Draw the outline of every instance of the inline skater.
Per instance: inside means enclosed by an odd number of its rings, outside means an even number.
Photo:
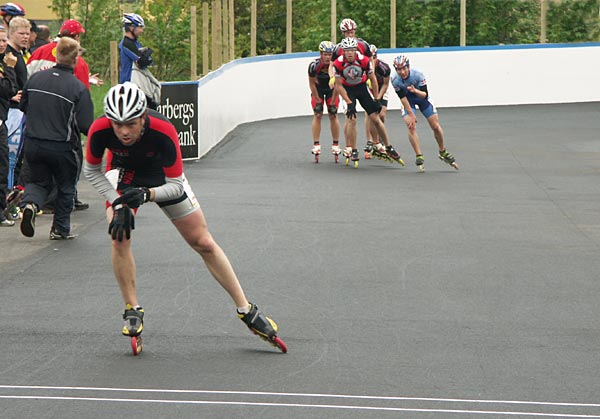
[[[381,104],[381,110],[379,113],[380,120],[385,124],[385,118],[387,113],[388,97],[387,91],[389,87],[391,72],[389,65],[377,57],[377,47],[372,43],[369,48],[372,54],[373,66],[379,89],[378,95],[373,98]],[[367,141],[364,150],[364,155],[365,159],[370,159],[372,155],[380,159],[391,160],[387,154],[384,146],[381,142],[376,130],[370,122],[368,115],[365,118],[365,128]],[[372,94],[374,94],[372,88],[370,88]]]
[[[436,108],[430,100],[426,79],[422,72],[416,69],[410,67],[410,61],[407,55],[399,55],[394,59],[393,64],[396,71],[392,79],[392,85],[400,98],[406,97],[410,103],[410,107],[404,107],[402,115],[405,120],[409,117],[408,110],[412,108],[412,112],[416,114],[416,106],[426,118],[432,130],[439,149],[438,158],[458,170],[459,167],[455,160],[454,156],[447,151],[444,144],[444,136]],[[420,146],[419,139],[415,125],[412,129],[409,125],[408,130],[409,141],[415,152],[416,156],[416,164],[421,171],[424,171],[424,158]]]
[[[373,93],[376,98],[379,93],[376,79],[372,68],[371,61],[368,57],[358,52],[358,43],[355,38],[347,37],[340,44],[344,51],[343,55],[337,58],[333,64],[336,80],[336,89],[347,105],[344,133],[346,140],[346,147],[343,153],[346,158],[346,164],[350,160],[354,161],[354,166],[358,168],[358,151],[356,147],[356,102],[359,102],[368,115],[378,134],[386,144],[389,144],[388,134],[378,115],[382,105],[373,99],[365,81],[370,80]],[[390,143],[388,153],[394,160],[403,165],[404,163]]]
[[[104,100],[104,116],[95,120],[89,130],[84,173],[96,190],[106,198],[108,230],[112,240],[112,258],[113,270],[125,304],[123,334],[130,337],[134,356],[141,352],[141,335],[143,328],[144,311],[138,301],[136,290],[136,271],[132,248],[132,233],[135,227],[135,215],[139,207],[149,201],[156,202],[190,247],[200,255],[212,275],[229,295],[237,307],[237,315],[252,331],[284,352],[288,349],[277,335],[278,325],[259,311],[257,306],[249,302],[225,253],[215,241],[208,230],[203,212],[183,173],[183,165],[177,133],[173,125],[159,113],[147,108],[146,96],[142,90],[133,83],[127,82],[111,87]],[[108,150],[107,175],[103,173],[102,164],[104,153]]]
[[[322,41],[319,45],[320,57],[314,60],[309,64],[308,73],[309,86],[311,93],[311,104],[314,114],[312,125],[313,147],[312,152],[315,156],[315,161],[318,162],[318,157],[321,151],[320,143],[321,123],[325,107],[327,107],[333,144],[331,150],[336,162],[341,151],[339,146],[340,124],[337,115],[339,100],[339,96],[329,84],[329,75],[328,70],[331,63],[332,54],[335,47],[331,41]]]

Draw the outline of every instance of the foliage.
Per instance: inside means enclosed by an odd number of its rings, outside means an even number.
[[[87,32],[80,40],[86,51],[86,58],[92,71],[101,73],[101,77],[108,81],[110,58],[110,42],[122,39],[121,8],[142,14],[147,24],[140,41],[154,50],[154,65],[151,71],[161,80],[189,80],[190,58],[190,5],[197,5],[198,68],[202,68],[202,4],[207,3],[212,8],[213,0],[102,0],[52,0],[52,9],[62,20],[72,18],[80,20]],[[467,0],[467,45],[529,44],[539,42],[540,32],[540,0]],[[396,46],[400,48],[455,46],[460,44],[460,0],[396,0]],[[600,41],[600,0],[548,0],[547,29],[547,42],[558,43]],[[316,51],[321,40],[331,40],[331,0],[292,0],[292,51]],[[354,19],[358,26],[357,35],[380,48],[390,47],[390,0],[337,0],[336,21],[348,17]],[[256,0],[257,8],[256,50],[258,55],[285,53],[286,47],[286,0]],[[235,57],[250,57],[251,21],[250,11],[252,0],[234,0],[235,28]],[[342,35],[335,24],[336,41],[340,41]]]

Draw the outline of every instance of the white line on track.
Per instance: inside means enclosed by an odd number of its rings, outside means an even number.
[[[0,399],[75,401],[88,401],[142,403],[203,405],[258,406],[333,409],[382,411],[441,413],[463,413],[486,415],[496,415],[515,416],[581,418],[596,418],[600,419],[600,415],[592,414],[553,413],[536,412],[458,409],[394,407],[353,405],[290,403],[256,402],[215,400],[180,400],[95,397],[63,396],[28,395],[0,395]],[[0,389],[7,390],[32,390],[63,391],[103,392],[152,393],[175,394],[189,394],[255,396],[343,399],[393,401],[413,401],[447,403],[528,405],[582,408],[600,407],[600,404],[590,403],[544,402],[507,400],[489,400],[441,398],[406,397],[305,393],[259,392],[235,391],[158,389],[142,389],[95,387],[47,386],[22,386],[0,385]]]

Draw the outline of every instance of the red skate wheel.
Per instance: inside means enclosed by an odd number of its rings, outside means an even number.
[[[283,340],[277,336],[274,336],[272,339],[273,344],[280,349],[283,354],[287,353],[287,347]]]
[[[131,336],[131,346],[133,353],[134,357],[135,356],[139,355],[142,351],[143,347],[142,340],[141,336],[135,337],[137,336],[133,336],[132,338]]]

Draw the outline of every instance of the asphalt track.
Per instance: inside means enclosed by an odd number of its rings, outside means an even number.
[[[39,217],[34,239],[22,238],[17,228],[1,229],[0,332],[0,416],[4,418],[345,418],[479,418],[535,417],[600,418],[599,247],[600,103],[440,109],[448,147],[462,167],[458,172],[436,159],[432,133],[420,116],[419,125],[427,172],[418,174],[398,112],[390,112],[387,125],[394,143],[404,156],[408,166],[361,160],[358,169],[335,163],[328,153],[315,165],[310,155],[310,117],[301,117],[245,124],[233,131],[222,145],[198,162],[186,164],[186,173],[206,214],[211,231],[230,258],[250,298],[278,322],[290,352],[284,356],[249,333],[234,314],[234,306],[155,205],[144,205],[136,221],[135,241],[140,299],[146,310],[145,348],[140,357],[132,357],[127,339],[120,336],[122,303],[110,266],[110,252],[102,201],[84,181],[80,192],[92,208],[72,215],[77,239],[66,242],[48,241],[49,215]],[[323,138],[329,138],[325,121]]]

